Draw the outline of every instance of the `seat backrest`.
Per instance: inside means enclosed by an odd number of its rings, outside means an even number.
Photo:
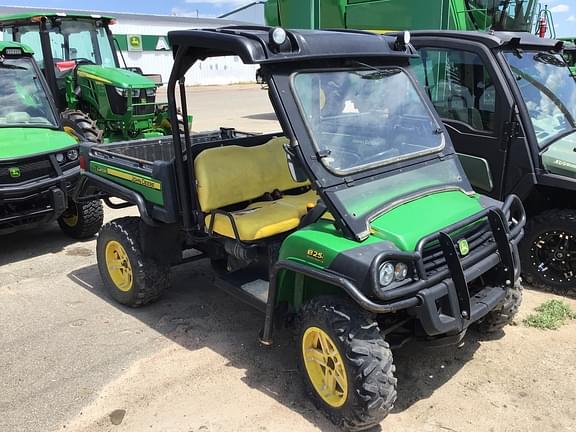
[[[307,185],[309,182],[299,183],[295,182],[290,173],[286,154],[282,146],[289,141],[283,137],[275,137],[264,144],[252,147],[228,146],[213,148],[202,151],[195,159],[194,164],[197,183],[196,187],[201,210],[207,212],[230,205],[256,199],[266,193],[276,190],[284,191]]]

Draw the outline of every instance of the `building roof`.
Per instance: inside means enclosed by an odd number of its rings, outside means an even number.
[[[204,27],[219,27],[227,25],[237,25],[248,24],[244,22],[215,18],[208,18],[166,15],[144,14],[121,12],[110,14],[109,11],[75,9],[75,10],[65,9],[43,8],[43,15],[50,14],[66,13],[69,15],[79,15],[89,16],[96,15],[116,18],[120,23],[123,21],[152,21],[156,24],[161,24],[177,27],[199,28]],[[21,15],[38,14],[38,7],[8,6],[0,6],[0,15],[5,15],[14,14]]]

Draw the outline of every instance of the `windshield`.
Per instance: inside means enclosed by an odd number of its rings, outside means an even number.
[[[0,59],[0,103],[0,127],[20,127],[24,126],[45,127],[58,127],[48,98],[30,58],[10,59]]]
[[[444,138],[440,127],[416,90],[415,85],[404,70],[394,67],[390,68],[319,72],[304,72],[296,74],[293,79],[293,89],[314,144],[324,166],[336,175],[345,175],[438,151],[444,147]]]
[[[526,51],[521,53],[513,52],[506,52],[505,56],[510,66],[527,108],[537,137],[539,147],[543,148],[554,140],[576,128],[576,80],[568,79],[571,75],[569,68],[560,55],[543,52]]]
[[[104,27],[97,27],[94,22],[88,21],[64,21],[59,25],[53,25],[49,27],[49,31],[51,48],[55,64],[56,63],[68,60],[83,60],[107,67],[115,67],[116,65],[110,41]]]
[[[501,31],[508,31],[531,32],[534,26],[534,20],[536,16],[536,9],[538,5],[538,1],[534,0],[466,0],[467,13],[477,30],[486,30],[491,29]]]

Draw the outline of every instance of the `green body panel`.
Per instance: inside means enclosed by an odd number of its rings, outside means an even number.
[[[400,250],[406,252],[414,252],[420,239],[463,220],[483,210],[478,194],[471,196],[459,191],[445,191],[431,194],[409,202],[392,209],[373,220],[371,224],[371,235],[361,243],[344,237],[331,221],[323,220],[295,232],[284,240],[279,255],[279,259],[294,261],[320,269],[328,268],[338,255],[347,250],[374,244],[382,243],[382,252],[387,247],[385,241],[391,242]],[[343,295],[340,289],[285,270],[280,275],[277,302],[287,302],[297,309],[301,303],[312,297],[326,294]],[[426,215],[425,224],[421,215]],[[370,255],[366,260],[373,260]]]
[[[89,170],[93,173],[104,178],[111,180],[115,183],[124,186],[141,194],[146,201],[162,206],[164,203],[161,182],[151,177],[141,174],[93,161],[90,161]]]
[[[151,79],[131,71],[123,69],[106,67],[98,65],[82,65],[78,67],[78,76],[86,75],[99,82],[117,87],[128,89],[129,88],[137,88],[141,89],[154,88],[156,87],[155,83]]]
[[[555,174],[576,178],[576,153],[574,150],[576,147],[576,133],[572,133],[572,134],[550,145],[542,155],[542,163],[546,169]]]
[[[391,31],[433,29],[448,30],[490,30],[493,16],[484,6],[467,6],[466,0],[309,0],[298,2],[287,0],[271,0],[265,4],[265,15],[268,25],[295,28],[347,28],[371,30],[380,32]],[[506,23],[514,27],[509,30],[522,31],[531,31],[536,14],[534,9],[526,23],[519,23],[510,18]],[[529,4],[534,8],[537,2],[533,1]]]
[[[356,247],[368,245],[386,240],[392,242],[399,250],[409,252],[414,251],[419,240],[426,236],[458,222],[483,210],[477,195],[468,195],[460,191],[447,191],[434,193],[403,204],[388,211],[371,221],[371,234],[364,242],[359,242],[345,238],[340,231],[336,229],[332,223],[327,221],[322,221],[291,234],[283,243],[280,253],[280,259],[286,259],[304,262],[316,267],[327,267],[339,253]],[[425,224],[421,215],[426,215]]]
[[[77,145],[77,141],[72,137],[63,131],[44,128],[0,128],[0,160],[5,159],[15,159],[28,157],[36,155],[64,150]]]
[[[371,225],[373,235],[392,242],[402,251],[414,251],[419,240],[426,236],[439,231],[447,226],[457,223],[483,210],[477,195],[468,195],[460,191],[448,191],[432,194],[404,204],[389,211],[374,220]]]
[[[4,51],[7,48],[21,48],[24,54],[32,55],[35,53],[34,52],[28,45],[21,43],[9,41],[0,41],[0,53]]]

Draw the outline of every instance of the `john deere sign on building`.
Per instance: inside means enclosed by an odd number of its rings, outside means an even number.
[[[132,34],[126,35],[118,34],[114,36],[117,41],[119,46],[122,51],[167,51],[171,49],[165,36],[151,35],[138,35]]]

